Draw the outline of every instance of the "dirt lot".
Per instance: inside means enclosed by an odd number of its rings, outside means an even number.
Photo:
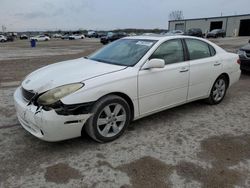
[[[56,143],[43,142],[32,136],[21,127],[15,115],[12,96],[15,89],[21,80],[30,72],[45,65],[59,61],[81,57],[102,46],[94,38],[76,41],[54,41],[39,43],[37,49],[30,49],[27,41],[19,41],[12,43],[0,44],[0,159],[0,187],[98,187],[102,188],[119,187],[155,187],[192,188],[200,187],[209,188],[216,187],[221,188],[250,187],[250,75],[242,75],[240,81],[230,89],[225,99],[220,105],[210,106],[200,101],[184,105],[134,122],[120,139],[108,144],[98,144],[86,136],[72,140]],[[247,42],[249,38],[226,38],[213,40],[229,51],[234,51]]]

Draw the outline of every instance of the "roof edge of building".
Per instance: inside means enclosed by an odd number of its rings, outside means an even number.
[[[184,21],[197,20],[212,19],[228,18],[233,17],[239,17],[246,16],[250,16],[250,14],[242,14],[240,15],[234,15],[224,16],[210,17],[196,18],[187,19],[177,20],[169,20],[169,22],[180,22]]]

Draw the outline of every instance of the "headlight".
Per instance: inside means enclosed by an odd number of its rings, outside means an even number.
[[[66,85],[52,89],[48,91],[43,94],[38,98],[37,102],[42,105],[50,105],[58,101],[62,98],[78,90],[84,86],[84,84],[82,83],[75,83],[77,84],[72,84]]]
[[[238,50],[237,54],[240,56],[245,56],[246,54],[246,52],[242,50]]]

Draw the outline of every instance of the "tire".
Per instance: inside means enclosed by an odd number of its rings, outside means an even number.
[[[2,39],[1,41],[2,43],[6,41]]]
[[[118,138],[123,134],[130,122],[131,116],[131,111],[129,106],[127,102],[122,98],[118,96],[114,95],[109,95],[107,96],[102,98],[98,101],[96,103],[93,107],[91,111],[92,116],[91,116],[87,122],[84,127],[88,135],[96,141],[101,143],[106,142],[110,142]]]
[[[227,91],[228,85],[229,84],[228,81],[224,75],[223,75],[216,79],[216,81],[214,83],[212,88],[210,94],[209,98],[206,100],[208,104],[214,105],[218,104],[222,102],[225,96]]]

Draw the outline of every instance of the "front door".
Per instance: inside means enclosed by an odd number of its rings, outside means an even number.
[[[138,86],[139,102],[140,114],[141,116],[156,112],[169,107],[186,102],[187,98],[188,87],[189,79],[189,63],[185,61],[185,56],[184,54],[182,41],[179,39],[176,39],[167,41],[160,45],[158,49],[153,53],[150,59],[156,58],[165,60],[165,68],[157,68],[145,70],[140,70],[138,77]]]

